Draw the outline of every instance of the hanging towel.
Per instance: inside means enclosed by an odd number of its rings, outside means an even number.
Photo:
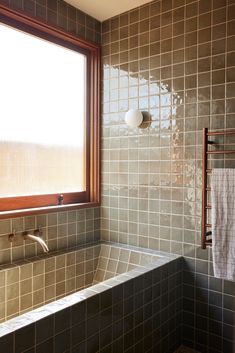
[[[211,186],[212,221],[212,244],[213,264],[215,277],[222,278],[229,280],[235,281],[235,169],[219,169],[212,169]]]

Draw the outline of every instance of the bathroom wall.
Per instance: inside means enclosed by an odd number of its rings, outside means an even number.
[[[47,214],[14,218],[12,219],[0,220],[0,265],[32,257],[43,253],[43,250],[40,245],[27,239],[22,236],[22,232],[26,230],[33,234],[34,229],[40,227],[43,233],[43,237],[49,248],[50,252],[64,249],[68,249],[78,245],[88,244],[99,241],[100,237],[100,208],[90,208],[88,209],[82,209],[75,211],[51,213]],[[16,235],[11,243],[9,240],[8,235],[15,229]]]
[[[201,153],[202,128],[222,129],[235,127],[235,0],[163,0],[153,2],[106,21],[102,25],[103,81],[102,150],[102,212],[101,229],[102,239],[151,248],[184,255],[184,311],[182,323],[184,343],[202,352],[232,352],[232,332],[235,297],[235,283],[214,279],[210,250],[201,250],[200,245],[202,168]],[[146,122],[140,129],[129,129],[124,122],[125,112],[130,108],[136,108],[151,113],[151,123]],[[234,166],[234,160],[216,160],[211,166]]]
[[[100,226],[99,219],[99,208],[92,208],[94,209],[78,210],[79,211],[53,213],[29,217],[23,217],[12,219],[0,220],[0,264],[2,264],[36,255],[42,252],[42,249],[34,243],[27,241],[25,243],[20,233],[25,230],[32,230],[36,227],[41,226],[43,230],[43,237],[51,250],[57,250],[71,247],[77,244],[86,244],[99,240],[99,230]],[[0,0],[0,3],[11,8],[22,11],[30,17],[35,17],[48,23],[49,24],[58,26],[68,32],[93,42],[100,43],[101,35],[101,27],[100,22],[67,4],[63,1],[49,0]],[[8,234],[15,229],[18,234],[12,245],[8,240]]]
[[[100,43],[101,36],[100,35],[101,30],[101,26],[100,22],[88,15],[77,9],[76,9],[65,2],[60,0],[0,0],[0,4],[7,6],[18,11],[21,11],[30,17],[38,18],[40,20],[47,22],[48,24],[57,26],[71,34],[77,35],[78,37],[86,39],[93,42]]]
[[[234,66],[235,36],[235,0],[191,0],[163,0],[153,2],[105,22],[102,27],[103,63],[102,169],[102,239],[147,247],[184,255],[184,310],[182,320],[182,330],[184,343],[203,352],[232,352],[232,332],[234,308],[235,287],[232,282],[218,280],[213,277],[210,250],[200,250],[201,192],[201,131],[204,126],[213,129],[235,127],[235,70]],[[52,248],[63,248],[76,241],[89,242],[99,238],[99,209],[73,211],[0,221],[0,250],[1,263],[36,254],[39,249],[29,250],[21,244],[9,245],[7,235],[13,227],[20,231],[26,228],[30,229],[37,225],[42,225],[44,233]],[[1,3],[56,25],[69,32],[100,43],[100,23],[61,1],[49,0],[0,0]],[[124,114],[130,108],[138,108],[151,114],[151,124],[146,123],[143,129],[129,129],[124,123]],[[226,161],[225,166],[235,166]]]

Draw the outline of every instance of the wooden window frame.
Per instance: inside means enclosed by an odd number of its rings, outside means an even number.
[[[85,55],[87,59],[87,89],[86,93],[87,97],[86,102],[87,117],[86,118],[86,191],[69,193],[63,193],[63,201],[61,205],[60,194],[36,195],[29,196],[9,197],[0,198],[0,219],[28,215],[69,210],[80,208],[95,207],[100,205],[100,129],[99,125],[100,107],[100,46],[81,39],[58,28],[28,16],[20,12],[10,9],[4,5],[0,5],[0,22],[7,25],[51,42],[79,52]]]

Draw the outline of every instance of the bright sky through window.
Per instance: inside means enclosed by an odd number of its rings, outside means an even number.
[[[84,146],[85,96],[85,74],[86,59],[84,55],[11,28],[0,24],[0,41],[1,45],[0,66],[0,117],[1,121],[0,136],[0,142],[17,142],[32,143],[44,145]]]
[[[86,177],[85,162],[86,158],[85,139],[85,126],[86,116],[85,107],[86,91],[85,87],[86,75],[86,56],[53,43],[0,24],[0,127],[0,197],[80,192],[86,189]]]

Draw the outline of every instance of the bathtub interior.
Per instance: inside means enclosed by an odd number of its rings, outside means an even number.
[[[136,268],[144,267],[148,264],[153,264],[160,260],[161,256],[150,252],[148,253],[144,251],[137,248],[131,247],[127,247],[118,245],[101,243],[100,250],[97,267],[94,276],[93,280],[93,284],[99,283],[119,275],[120,274],[126,273]]]
[[[136,269],[140,269],[152,264],[161,263],[165,257],[161,254],[153,251],[145,251],[137,248],[107,243],[99,243],[99,244],[78,249],[63,253],[52,254],[26,260],[12,264],[1,266],[0,271],[0,322],[3,322],[64,297],[68,295],[86,288],[92,286]]]

